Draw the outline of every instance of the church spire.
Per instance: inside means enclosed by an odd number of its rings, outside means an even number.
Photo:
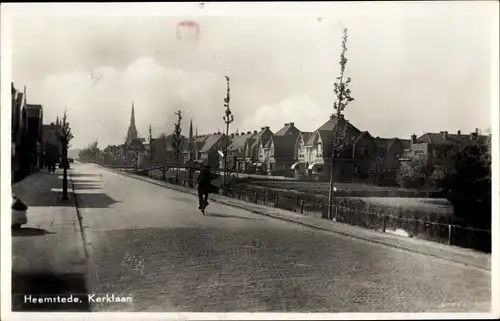
[[[138,138],[138,134],[135,123],[135,117],[134,106],[134,102],[132,103],[132,107],[131,114],[130,123],[127,134],[127,139],[126,144],[128,144],[130,143],[132,139],[134,139]]]
[[[134,106],[134,102],[132,102],[132,108],[131,115],[130,126],[134,126],[135,128],[135,117]]]

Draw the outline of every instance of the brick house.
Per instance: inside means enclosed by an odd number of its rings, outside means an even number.
[[[351,153],[351,157],[353,161],[354,166],[353,171],[353,178],[362,180],[366,179],[376,172],[377,157],[379,149],[379,147],[376,141],[370,134],[368,131],[363,131],[355,138],[352,144]]]
[[[219,132],[211,135],[207,135],[206,139],[204,141],[203,147],[198,151],[199,155],[199,160],[206,162],[210,165],[212,169],[221,169],[221,156],[218,151],[222,151],[229,143],[229,140],[227,136]]]
[[[476,130],[469,134],[462,134],[460,130],[455,134],[448,133],[447,131],[442,131],[438,133],[426,133],[419,137],[412,135],[410,142],[410,148],[406,149],[404,155],[400,159],[400,161],[408,161],[410,156],[416,154],[425,155],[430,166],[437,170],[450,164],[449,159],[461,148],[482,142],[483,143],[488,141],[489,137],[484,135],[480,135],[477,127]]]
[[[307,176],[310,180],[324,181],[328,181],[330,176],[332,157],[332,148],[335,136],[334,134],[338,121],[336,115],[331,115],[329,120],[310,135],[302,135],[301,139],[298,143],[298,164],[295,165],[296,172],[296,176]],[[347,127],[346,132],[346,141],[349,142],[346,147],[335,160],[334,175],[334,179],[338,181],[350,181],[354,172],[355,165],[353,157],[353,142],[362,133],[359,130],[346,120]],[[307,142],[301,144],[305,136],[309,136]],[[364,145],[364,139],[363,139],[356,145]]]
[[[228,165],[230,169],[236,171],[241,172],[245,171],[245,148],[247,141],[253,137],[256,134],[252,132],[247,132],[245,133],[239,133],[231,134],[231,142],[228,148],[228,161],[231,163]]]
[[[264,155],[259,155],[260,150],[259,147],[264,146],[268,143],[273,134],[269,128],[269,125],[261,128],[260,132],[254,131],[254,135],[250,138],[246,140],[245,147],[245,170],[246,172],[263,174],[267,173],[267,169],[265,167],[264,159]]]
[[[270,137],[266,144],[259,143],[259,159],[265,164],[264,168],[266,169],[268,175],[293,176],[292,165],[295,163],[296,157],[295,145],[300,134],[300,130],[297,129],[292,121],[292,123],[285,123],[283,128]]]
[[[391,172],[398,171],[400,167],[400,158],[405,154],[405,150],[410,149],[411,145],[411,141],[398,138],[384,138],[376,137],[375,140],[378,146],[377,158],[375,172],[379,174],[387,172]]]
[[[25,105],[26,125],[26,131],[24,136],[24,140],[22,144],[25,148],[25,152],[24,157],[26,157],[27,164],[24,164],[29,174],[36,172],[42,167],[42,156],[43,148],[42,150],[43,124],[43,109],[42,105],[27,104]]]

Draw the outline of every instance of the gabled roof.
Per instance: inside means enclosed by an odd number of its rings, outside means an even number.
[[[231,151],[239,149],[243,149],[245,146],[246,141],[254,136],[253,132],[252,134],[248,134],[236,135],[232,138],[231,143],[228,148]]]
[[[288,135],[299,134],[300,132],[294,125],[294,123],[287,123],[286,125],[274,134],[274,135],[279,136],[283,136]]]
[[[335,127],[337,124],[337,118],[335,115],[331,115],[329,120],[317,129],[319,132],[319,130],[326,131],[333,131]],[[348,123],[351,128],[358,132],[360,132],[360,130],[355,127],[346,119],[345,118],[346,123]]]
[[[402,144],[404,149],[410,149],[411,147],[411,140],[403,139],[399,139],[399,140]]]
[[[319,133],[318,131],[314,131],[309,137],[305,144],[307,146],[313,146],[315,144],[319,137]]]
[[[212,150],[221,139],[224,135],[222,134],[216,134],[214,135],[207,135],[207,137],[202,148],[201,147],[200,152],[208,152]]]
[[[440,133],[425,133],[417,139],[417,142],[422,143],[427,143],[432,145],[443,146],[473,145],[478,141],[486,141],[489,136],[479,135],[477,136],[477,140],[472,140],[469,135],[447,134],[445,139]]]
[[[386,150],[389,151],[399,139],[400,138],[380,138],[378,137],[374,139],[378,147],[381,148],[385,147]],[[409,143],[409,140],[408,141]]]
[[[313,134],[313,132],[300,132],[299,137],[301,137],[305,145],[306,143],[306,146],[309,139]]]
[[[369,132],[368,131],[364,131],[362,132],[354,139],[353,143],[355,144],[360,141],[363,137],[369,137],[373,138]],[[376,142],[375,143],[376,145]]]
[[[270,131],[269,128],[264,128],[256,134],[251,138],[253,140],[251,144],[251,148],[254,149],[254,148],[258,148],[259,144],[260,141],[263,135],[266,131]],[[267,141],[262,143],[267,143]],[[272,135],[272,132],[271,133]]]

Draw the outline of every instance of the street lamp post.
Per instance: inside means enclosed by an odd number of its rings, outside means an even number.
[[[234,116],[231,111],[230,108],[230,78],[227,76],[225,76],[227,85],[227,90],[226,97],[224,100],[224,105],[226,109],[225,112],[225,116],[224,114],[223,119],[226,124],[226,137],[227,141],[225,145],[223,158],[224,156],[224,174],[223,189],[224,195],[227,195],[227,190],[226,186],[227,180],[227,172],[228,168],[227,163],[227,158],[228,148],[230,143],[229,138],[229,126],[234,120]]]

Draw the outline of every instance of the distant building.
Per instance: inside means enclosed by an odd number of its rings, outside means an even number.
[[[27,104],[26,87],[24,89],[24,93],[19,92],[11,82],[12,106],[11,141],[11,172],[13,181],[18,181],[31,174],[39,170],[41,166],[42,142],[42,132],[43,110],[42,105],[37,105]]]
[[[273,134],[268,126],[263,126],[260,131],[255,130],[253,133],[253,136],[246,140],[245,149],[245,171],[247,172],[261,174],[267,174],[266,162],[265,161],[267,158],[266,154],[266,150],[259,147],[267,145]],[[247,132],[248,135],[252,132]]]
[[[138,132],[136,128],[135,119],[134,103],[132,103],[132,107],[131,114],[130,123],[128,128],[126,140],[124,146],[125,149],[124,154],[126,164],[137,165],[140,163],[145,153],[145,149],[143,145],[146,139],[138,137]]]
[[[251,139],[255,134],[252,132],[248,132],[246,133],[235,133],[231,134],[231,142],[228,148],[228,154],[229,168],[236,171],[241,172],[245,171],[245,147],[249,139]]]
[[[293,122],[285,123],[283,128],[281,129],[272,136],[266,145],[260,146],[264,148],[263,153],[268,150],[268,158],[266,158],[266,167],[268,175],[293,176],[294,171],[292,167],[297,158],[295,147],[297,140],[301,133],[299,129],[296,128]]]
[[[450,164],[449,160],[459,149],[479,143],[487,143],[489,136],[479,134],[479,131],[476,127],[475,131],[468,134],[464,134],[459,130],[456,134],[452,134],[447,131],[442,131],[438,133],[426,133],[417,138],[416,134],[411,136],[410,145],[405,151],[400,160],[403,161],[407,161],[414,155],[422,155],[426,157],[430,165],[432,165],[436,170],[447,166]]]
[[[42,159],[43,167],[48,164],[53,163],[58,163],[62,154],[62,145],[57,135],[61,129],[61,125],[59,124],[59,120],[57,120],[56,123],[52,123],[47,125],[42,125]]]

